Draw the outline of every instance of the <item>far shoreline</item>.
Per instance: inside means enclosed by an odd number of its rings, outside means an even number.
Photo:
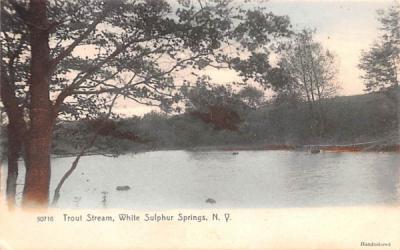
[[[108,152],[91,152],[83,155],[85,156],[100,155],[108,157],[117,157],[126,154],[133,154],[150,152],[161,151],[185,150],[188,151],[233,151],[231,152],[240,151],[290,151],[309,152],[312,150],[316,149],[322,152],[352,153],[357,152],[364,153],[364,152],[387,153],[400,153],[400,144],[376,144],[378,145],[361,144],[334,145],[307,145],[285,144],[266,144],[244,145],[224,145],[206,146],[184,147],[180,147],[166,148],[168,147],[150,148],[146,149],[142,148],[134,151],[127,151],[118,153]],[[61,153],[57,152],[52,154],[52,158],[75,157],[78,153],[70,152],[72,153]]]

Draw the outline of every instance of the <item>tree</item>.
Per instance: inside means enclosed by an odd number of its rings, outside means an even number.
[[[304,30],[295,36],[294,40],[287,43],[287,49],[278,60],[278,68],[272,70],[268,77],[272,83],[274,89],[278,94],[278,100],[287,99],[304,100],[307,104],[309,108],[310,128],[314,135],[322,136],[325,127],[324,122],[324,114],[323,105],[321,101],[325,98],[335,95],[339,87],[337,79],[337,71],[336,60],[334,54],[328,50],[324,50],[321,44],[315,41],[313,37],[314,31]]]
[[[253,86],[246,86],[240,90],[238,94],[241,100],[249,107],[253,109],[256,109],[260,107],[264,102],[264,92],[260,90]]]
[[[199,78],[194,86],[190,86],[186,85],[182,87],[182,92],[185,98],[186,112],[192,116],[199,118],[204,122],[213,124],[217,130],[218,129],[237,130],[241,120],[240,114],[248,107],[242,100],[238,94],[234,92],[232,85],[222,85],[211,83],[210,78],[203,76],[205,77]]]
[[[360,61],[359,68],[365,72],[362,78],[364,80],[366,91],[370,92],[399,86],[400,64],[400,4],[398,3],[392,6],[385,11],[382,10],[378,11],[378,20],[380,23],[380,29],[381,33],[379,38],[368,51],[363,51]]]
[[[8,172],[7,177],[6,194],[9,207],[12,209],[15,203],[16,188],[18,173],[18,160],[20,156],[23,144],[23,138],[26,132],[26,127],[24,119],[24,111],[20,100],[23,93],[23,88],[19,83],[27,81],[28,71],[27,65],[29,64],[26,54],[31,50],[28,43],[28,37],[26,33],[26,28],[20,20],[8,18],[6,10],[12,7],[7,2],[1,2],[2,7],[1,14],[1,26],[2,34],[1,39],[1,68],[0,79],[1,83],[0,88],[0,96],[6,113],[8,118],[7,133],[8,143],[7,152]]]
[[[1,2],[2,19],[1,32],[1,96],[9,121],[9,137],[18,145],[14,147],[9,143],[9,158],[17,159],[21,153],[25,161],[26,173],[23,196],[23,205],[27,207],[35,205],[47,206],[49,197],[49,186],[51,174],[50,157],[53,132],[56,123],[61,119],[78,119],[82,117],[93,118],[103,115],[116,95],[142,103],[168,109],[179,100],[174,87],[173,72],[190,67],[202,69],[212,64],[224,65],[242,71],[236,65],[248,61],[243,58],[243,54],[261,53],[272,38],[290,35],[288,18],[274,15],[261,9],[251,10],[232,5],[231,1],[219,0],[205,2],[199,1],[179,1],[173,6],[162,0],[149,0],[139,1],[127,0],[105,1],[98,0],[62,1],[31,0],[27,1],[10,0]],[[234,54],[230,55],[226,53],[225,46],[242,47]],[[247,77],[256,77],[257,75],[246,72]],[[261,22],[265,25],[253,25]],[[10,170],[16,167],[9,165]]]
[[[263,103],[264,92],[252,86],[246,85],[238,90],[239,86],[228,84],[216,84],[211,82],[209,77],[204,76],[197,79],[195,85],[184,85],[181,89],[185,101],[186,113],[199,118],[205,122],[213,124],[216,129],[238,130],[244,116],[249,110],[258,108]]]

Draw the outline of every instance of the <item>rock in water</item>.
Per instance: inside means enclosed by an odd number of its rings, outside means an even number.
[[[208,198],[205,202],[207,203],[214,204],[217,202],[213,199],[212,198]]]
[[[116,189],[118,191],[126,191],[131,189],[130,186],[126,185],[124,186],[117,186]]]

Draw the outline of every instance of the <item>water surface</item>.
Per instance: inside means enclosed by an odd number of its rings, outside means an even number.
[[[102,156],[87,156],[82,158],[76,170],[64,185],[58,206],[65,208],[77,207],[92,208],[108,207],[113,208],[139,208],[146,209],[234,207],[239,208],[300,207],[369,205],[396,205],[400,203],[400,155],[393,153],[330,153],[310,154],[306,152],[282,151],[241,151],[236,155],[228,151],[205,151],[201,152],[179,151],[159,151],[124,155],[115,158]],[[53,190],[64,172],[69,168],[74,158],[53,158],[53,163],[51,189]],[[129,191],[117,191],[116,186],[131,186]],[[209,198],[215,199],[216,204],[209,204],[204,201]],[[23,168],[20,177],[19,183],[23,182]]]

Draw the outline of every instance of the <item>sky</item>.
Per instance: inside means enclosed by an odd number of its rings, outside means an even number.
[[[339,66],[339,79],[341,83],[341,87],[340,95],[354,95],[363,93],[364,86],[361,77],[362,72],[357,68],[362,50],[367,50],[378,37],[378,30],[379,24],[376,18],[378,9],[385,9],[394,3],[395,0],[269,0],[265,4],[275,15],[285,15],[289,16],[294,29],[299,30],[306,28],[316,29],[316,40],[320,42],[323,46],[336,54]],[[136,104],[121,102],[115,109],[126,114],[132,114],[141,115],[155,108],[146,107]],[[228,82],[235,79],[234,74],[215,70],[210,74],[216,82]]]
[[[345,95],[363,94],[364,85],[359,76],[363,73],[357,68],[362,50],[367,50],[378,36],[378,31],[379,25],[376,12],[379,9],[386,9],[395,2],[392,0],[357,0],[349,1],[341,0],[337,1],[329,0],[314,0],[310,1],[288,0],[270,0],[269,5],[275,14],[288,15],[295,29],[310,28],[317,28],[316,40],[322,43],[324,47],[332,51],[337,55],[339,62],[339,77],[342,83],[342,90],[340,94]]]

